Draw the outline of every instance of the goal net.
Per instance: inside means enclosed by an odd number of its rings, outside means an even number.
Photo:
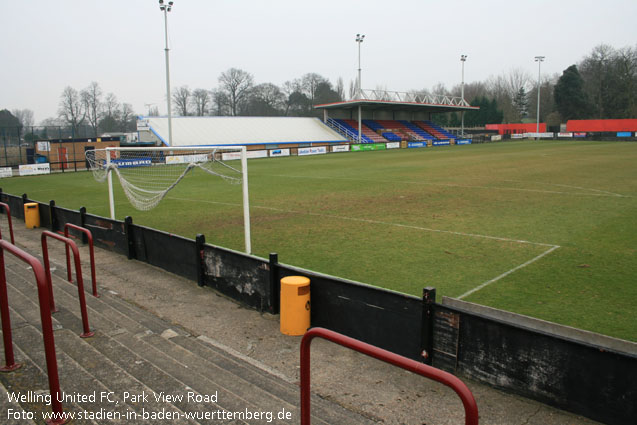
[[[246,243],[246,252],[250,253],[249,230],[249,215],[246,150],[244,146],[229,147],[207,146],[203,147],[165,147],[143,148],[110,148],[90,150],[85,153],[89,167],[98,182],[108,181],[109,189],[109,202],[111,218],[115,218],[112,178],[113,174],[116,175],[126,196],[135,209],[146,211],[156,207],[169,191],[179,184],[193,169],[199,169],[211,175],[222,179],[231,184],[242,184]]]

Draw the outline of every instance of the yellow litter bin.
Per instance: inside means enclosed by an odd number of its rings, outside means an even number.
[[[300,276],[289,276],[281,279],[280,318],[280,332],[287,335],[303,335],[310,326],[310,279]]]
[[[36,228],[40,226],[40,222],[39,207],[38,203],[25,203],[24,208],[25,224],[27,228]]]

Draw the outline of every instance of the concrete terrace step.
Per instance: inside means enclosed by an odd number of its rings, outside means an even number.
[[[24,417],[23,410],[40,413],[35,410],[41,407],[34,404],[20,403],[10,400],[7,394],[12,393],[32,391],[37,391],[37,388],[46,388],[46,378],[31,362],[27,361],[26,356],[22,351],[16,348],[15,355],[18,362],[23,364],[21,368],[13,372],[10,380],[3,379],[9,375],[5,373],[0,373],[0,392],[3,394],[0,397],[0,419],[4,424],[11,425],[32,425],[37,423],[35,421]]]
[[[234,394],[242,394],[246,389],[240,385],[248,385],[253,391],[253,397],[261,393],[267,403],[262,408],[272,405],[272,398],[264,396],[268,394],[275,397],[275,401],[296,417],[300,414],[298,407],[300,397],[298,385],[283,380],[260,368],[246,362],[215,346],[201,342],[182,329],[176,326],[167,327],[166,322],[144,311],[137,309],[131,304],[114,297],[108,304],[109,308],[130,320],[134,317],[133,324],[144,323],[149,329],[136,335],[136,337],[149,343],[151,352],[155,347],[162,347],[164,354],[171,358],[173,363],[180,363],[188,357],[189,372],[196,371],[197,375],[204,377],[213,383],[226,382],[226,387],[231,386]],[[314,395],[312,402],[316,423],[343,423],[344,418],[349,423],[368,423],[369,421],[345,409]],[[118,332],[114,338],[118,340],[128,338],[127,332]],[[60,287],[68,291],[71,286],[61,283]],[[93,298],[90,304],[105,305]],[[127,329],[132,333],[140,328],[135,326]],[[100,318],[100,324],[105,323]],[[81,329],[76,327],[79,333]]]
[[[299,385],[282,379],[254,362],[247,362],[216,345],[197,338],[179,326],[173,325],[101,288],[99,299],[90,295],[90,281],[85,281],[86,299],[90,326],[96,333],[93,338],[81,339],[82,325],[76,285],[66,281],[66,267],[59,267],[52,274],[55,300],[58,311],[53,317],[62,391],[83,394],[111,394],[110,398],[119,403],[115,406],[104,403],[64,403],[65,410],[77,412],[81,410],[130,412],[129,417],[147,412],[169,411],[182,415],[176,423],[255,423],[254,420],[185,419],[183,413],[201,414],[216,410],[273,414],[275,423],[299,423]],[[13,329],[20,329],[19,335],[14,334],[14,343],[29,364],[21,374],[39,372],[39,379],[20,381],[24,392],[34,388],[32,382],[40,382],[37,387],[48,391],[44,362],[37,292],[32,273],[21,261],[5,258]],[[312,401],[313,424],[350,424],[373,423],[367,418],[315,395]],[[145,401],[136,403],[123,399],[124,392],[147,395]],[[176,401],[155,400],[154,394],[178,395]],[[276,420],[276,415],[283,410],[292,414],[287,421]],[[50,410],[50,406],[22,406],[26,410]],[[14,387],[12,372],[1,382]],[[107,423],[137,423],[137,421],[122,419]],[[151,421],[144,423],[167,423],[163,420]],[[88,420],[73,423],[93,423]],[[208,394],[217,396],[206,400]]]
[[[234,383],[239,381],[250,384],[255,393],[263,392],[268,393],[278,398],[277,403],[287,404],[284,409],[292,412],[295,419],[300,413],[298,407],[300,396],[298,383],[291,383],[276,377],[270,372],[246,362],[213,345],[201,342],[180,327],[173,325],[169,326],[165,321],[111,294],[107,291],[102,291],[102,297],[110,297],[107,304],[91,296],[87,296],[87,304],[92,308],[107,316],[99,318],[100,326],[104,326],[109,317],[122,319],[109,328],[120,334],[117,330],[123,328],[143,339],[155,339],[151,346],[165,346],[170,351],[173,361],[179,362],[184,356],[190,356],[193,365],[205,364],[199,374],[215,383],[221,373],[226,375],[224,382]],[[370,423],[368,419],[314,395],[312,401],[312,410],[315,423]],[[64,268],[59,268],[53,274],[53,280],[57,275],[59,283],[55,287],[56,294],[60,292],[58,288],[65,292],[72,298],[77,298],[77,286],[68,284]],[[75,309],[78,320],[73,326],[80,334],[78,309]],[[235,393],[242,393],[244,388],[235,388]],[[156,339],[165,334],[164,340]],[[124,338],[116,335],[115,339]],[[272,405],[271,399],[267,405]],[[174,345],[181,346],[181,350]],[[215,355],[211,357],[211,350]],[[86,284],[84,289],[89,290]],[[225,373],[230,370],[232,374]],[[170,341],[166,344],[166,339]]]

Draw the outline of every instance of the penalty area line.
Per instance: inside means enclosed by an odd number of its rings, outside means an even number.
[[[548,249],[537,256],[513,268],[490,280],[483,283],[461,295],[458,299],[462,299],[492,284],[525,267],[539,260],[559,248],[561,246],[552,244],[534,242],[522,240],[469,233],[427,228],[425,227],[367,219],[328,214],[323,214],[304,211],[287,210],[273,207],[254,206],[253,204],[252,208],[264,209],[267,210],[287,213],[300,214],[360,222],[365,223],[405,228],[436,233],[444,233],[459,236],[488,239],[509,242],[539,246],[548,247]],[[193,200],[182,198],[170,197],[176,200],[208,203],[235,206],[239,206],[239,204],[202,200]]]
[[[487,239],[515,243],[549,247],[555,247],[556,245],[509,238],[478,234],[439,229],[428,228],[420,226],[389,222],[385,221],[361,218],[330,214],[323,214],[306,211],[288,210],[274,207],[270,207],[251,205],[251,208],[294,214],[302,214],[312,216],[335,219],[352,221],[356,222],[404,228],[435,233],[449,234],[458,236]],[[171,197],[166,198],[175,200],[206,203],[231,206],[240,206],[240,204],[205,200],[194,200],[185,198]]]
[[[484,288],[488,286],[525,267],[539,260],[554,251],[561,247],[558,245],[554,245],[544,252],[532,259],[490,280],[485,282],[457,297],[460,300],[467,297]]]

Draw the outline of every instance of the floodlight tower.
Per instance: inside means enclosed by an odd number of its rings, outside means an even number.
[[[461,54],[462,71],[461,88],[461,97],[463,105],[464,107],[464,84],[465,86],[464,79],[464,68],[465,62],[468,56],[463,54],[462,56]],[[461,113],[461,137],[464,137],[464,109]]]
[[[163,0],[159,0],[159,6],[160,10],[164,12],[165,30],[165,51],[166,73],[166,85],[167,101],[168,123],[168,127],[169,135],[168,142],[169,146],[173,146],[172,133],[172,122],[171,99],[170,81],[169,62],[168,32],[167,19],[168,14],[171,10],[174,2],[172,0],[165,4]]]
[[[361,78],[361,45],[364,40],[365,36],[364,34],[357,34],[355,40],[358,45],[358,91],[357,95],[359,100],[362,99]],[[361,107],[359,103],[358,110],[358,143],[361,143],[362,135],[362,118]]]
[[[544,60],[546,56],[536,56],[534,61],[538,62],[538,84],[537,89],[538,93],[537,106],[537,116],[536,133],[540,134],[539,133],[540,110],[540,102],[541,72],[541,64]]]
[[[358,44],[358,94],[359,100],[361,97],[361,45],[364,40],[365,36],[364,34],[357,34],[356,37],[356,41]]]

